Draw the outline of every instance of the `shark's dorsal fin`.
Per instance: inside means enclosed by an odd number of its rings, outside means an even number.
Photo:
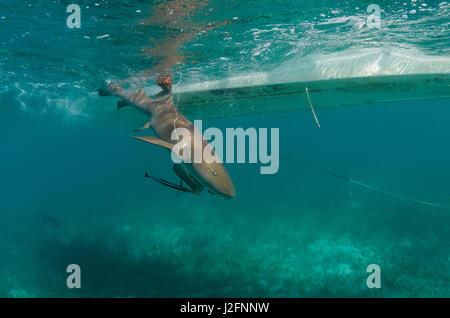
[[[151,127],[151,120],[149,121],[140,128],[138,129],[133,130],[135,131],[135,132],[148,129]]]
[[[154,136],[142,136],[144,137],[136,136],[128,136],[134,138],[150,143],[166,148],[170,150],[174,147],[174,144],[172,144],[156,137]]]

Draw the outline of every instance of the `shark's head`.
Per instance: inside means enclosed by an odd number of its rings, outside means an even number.
[[[227,171],[224,166],[220,163],[215,162],[209,163],[204,162],[200,163],[194,163],[192,167],[199,180],[208,190],[212,194],[217,194],[222,196],[226,198],[234,198],[236,195],[234,187],[230,177]]]

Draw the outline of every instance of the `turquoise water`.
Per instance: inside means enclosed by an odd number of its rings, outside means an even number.
[[[169,43],[182,31],[161,27],[152,14],[160,7],[143,1],[80,1],[82,24],[80,29],[69,29],[65,26],[69,1],[0,1],[0,95],[1,159],[0,242],[0,296],[5,297],[357,297],[450,297],[450,210],[405,200],[352,184],[352,194],[346,181],[281,158],[278,174],[261,176],[258,164],[226,164],[238,196],[226,201],[205,192],[199,197],[165,188],[144,178],[144,171],[177,182],[165,150],[130,139],[128,135],[147,121],[132,109],[116,110],[116,99],[98,97],[97,90],[107,80],[139,81],[149,94],[156,93],[155,76],[167,56],[150,48]],[[363,23],[368,3],[333,1],[210,1],[183,17],[183,32],[193,33],[178,45],[176,62],[170,63],[177,94],[199,90],[356,77],[450,73],[449,6],[445,1],[377,1],[381,9],[381,28],[368,29]],[[448,98],[360,104],[347,107],[316,107],[322,128],[318,128],[310,111],[276,111],[277,103],[306,103],[304,97],[270,100],[273,110],[241,116],[213,113],[214,105],[204,104],[194,119],[204,119],[203,127],[280,128],[280,156],[298,160],[410,198],[450,205],[450,152],[449,133],[450,103]],[[66,288],[66,266],[79,263],[82,271],[82,289]],[[368,289],[366,284],[368,264],[378,264],[381,269],[381,289]]]

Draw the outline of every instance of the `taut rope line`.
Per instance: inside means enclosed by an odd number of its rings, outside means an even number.
[[[351,184],[355,184],[376,192],[382,193],[386,195],[394,197],[412,202],[419,204],[435,207],[446,209],[450,210],[450,206],[438,203],[426,201],[406,196],[396,193],[377,187],[358,181],[349,177],[332,172],[309,164],[293,159],[284,156],[280,156],[280,158],[293,163],[307,167],[312,169],[346,181],[349,183],[349,196],[351,197],[352,193]]]

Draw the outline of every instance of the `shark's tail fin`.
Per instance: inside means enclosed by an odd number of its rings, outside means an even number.
[[[172,78],[168,77],[160,77],[157,79],[157,83],[162,89],[162,91],[157,94],[156,97],[156,101],[159,103],[164,103],[162,104],[171,103],[172,101],[172,88],[173,82]]]
[[[152,112],[153,108],[163,104],[172,103],[172,90],[173,80],[169,77],[161,77],[157,79],[157,83],[162,89],[162,91],[156,95],[156,100],[149,97],[141,87],[139,89],[131,93],[127,93],[123,88],[116,84],[111,84],[105,88],[101,88],[98,90],[99,96],[116,96],[122,99],[117,103],[117,108],[120,109],[124,107],[132,105],[144,110],[148,112]]]
[[[111,84],[106,88],[102,88],[98,90],[99,96],[115,96],[121,98],[117,105],[118,109],[129,105],[133,105],[137,107],[147,111],[151,111],[151,104],[155,101],[149,97],[142,88],[141,88],[131,93],[126,92],[123,88],[116,84]]]
[[[132,104],[131,104],[127,101],[123,99],[121,101],[120,99],[117,103],[117,108],[120,109],[127,106],[132,106]]]
[[[173,84],[173,79],[169,77],[159,77],[157,80],[157,84],[166,92],[170,92]]]
[[[108,96],[113,96],[113,95],[109,90],[104,88],[99,88],[98,91],[99,96],[103,97]],[[117,108],[120,109],[126,106],[128,106],[133,105],[124,99],[122,99],[117,102]]]
[[[98,88],[98,92],[99,96],[112,96],[112,95],[108,90],[104,88],[100,88],[99,90]]]

